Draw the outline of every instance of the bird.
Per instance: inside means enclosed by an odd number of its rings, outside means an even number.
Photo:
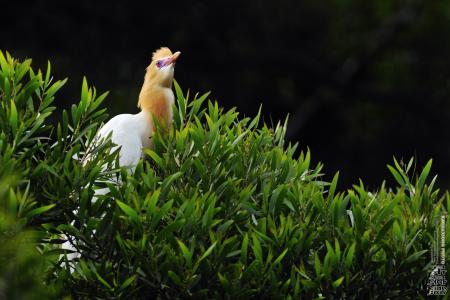
[[[94,138],[94,145],[109,138],[115,146],[110,150],[113,151],[119,147],[119,163],[120,167],[125,167],[129,172],[133,173],[140,159],[143,155],[144,149],[154,147],[151,139],[155,132],[155,122],[158,122],[165,132],[171,125],[173,121],[173,114],[172,105],[174,104],[175,98],[172,88],[174,74],[175,64],[181,53],[179,51],[172,53],[170,49],[166,47],[162,47],[153,52],[151,63],[147,66],[143,84],[139,96],[137,105],[141,111],[136,114],[120,114],[114,117],[101,127]],[[67,259],[70,263],[81,255],[74,246],[80,242],[67,235],[62,235],[66,239],[61,248],[72,252],[67,254]],[[99,196],[107,194],[110,188],[101,188],[95,190],[92,202],[96,202]],[[84,166],[90,159],[90,154],[88,152],[83,162]],[[71,272],[75,269],[69,265]],[[64,261],[61,266],[66,266]],[[77,214],[76,208],[73,214]]]
[[[138,106],[141,110],[138,114],[121,114],[114,117],[101,127],[96,136],[97,139],[103,139],[107,137],[111,134],[111,141],[118,147],[120,147],[119,156],[119,165],[128,168],[133,172],[139,160],[143,154],[143,149],[152,147],[151,137],[154,133],[155,129],[155,117],[163,129],[168,129],[173,121],[173,112],[172,107],[175,98],[172,89],[172,84],[174,75],[175,63],[180,55],[179,51],[172,53],[170,49],[166,47],[162,47],[154,52],[151,63],[147,66],[143,84],[139,95]]]

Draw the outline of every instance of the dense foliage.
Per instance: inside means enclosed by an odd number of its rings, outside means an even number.
[[[390,187],[394,184],[384,165],[393,156],[402,157],[417,156],[419,165],[425,165],[425,158],[434,157],[433,171],[439,173],[439,187],[450,189],[450,140],[444,132],[449,131],[450,109],[450,61],[447,56],[450,51],[450,1],[400,0],[258,1],[257,5],[252,1],[231,0],[225,1],[171,1],[173,9],[167,9],[166,1],[113,1],[106,10],[104,3],[86,0],[78,0],[64,5],[47,6],[38,1],[4,1],[2,8],[3,13],[2,47],[13,50],[19,57],[32,56],[35,63],[44,64],[49,56],[57,66],[53,71],[58,78],[70,74],[71,82],[80,82],[86,72],[99,89],[113,89],[108,98],[108,112],[112,115],[135,109],[135,103],[152,50],[164,45],[183,53],[176,70],[176,78],[186,87],[195,87],[195,91],[212,89],[221,106],[228,108],[238,106],[240,114],[252,115],[263,100],[263,118],[279,120],[290,114],[286,139],[312,147],[314,160],[326,163],[326,178],[329,182],[336,171],[340,171],[339,184],[349,186],[363,177],[365,185],[375,189],[385,177]],[[70,106],[79,94],[79,84],[69,84],[59,93],[58,107]]]
[[[139,164],[133,174],[114,168],[118,152],[110,152],[111,143],[96,145],[93,141],[96,131],[108,115],[100,106],[107,94],[98,95],[84,80],[80,100],[58,120],[52,116],[55,94],[66,81],[52,81],[49,63],[45,73],[30,69],[30,60],[20,62],[0,52],[0,228],[0,296],[25,297],[32,291],[43,291],[38,297],[104,298],[113,299],[128,297],[134,299],[210,298],[227,299],[258,298],[399,298],[424,296],[426,282],[431,267],[429,253],[436,226],[435,219],[448,209],[449,195],[441,196],[435,186],[436,177],[429,179],[431,161],[416,175],[412,174],[413,161],[403,164],[396,161],[389,168],[399,185],[392,190],[382,185],[377,191],[367,191],[362,182],[345,191],[337,190],[338,173],[330,183],[321,180],[322,165],[312,166],[309,150],[296,155],[297,145],[284,145],[286,124],[278,124],[273,130],[260,120],[260,114],[253,118],[240,118],[235,110],[224,111],[214,102],[207,100],[208,94],[191,97],[175,85],[177,101],[173,129],[168,133],[158,132],[153,138],[155,146]],[[68,260],[60,246],[66,239],[78,240],[72,244],[83,254],[73,262]],[[106,185],[111,192],[105,195],[94,195],[95,190]],[[110,178],[118,176],[118,184],[111,183]]]

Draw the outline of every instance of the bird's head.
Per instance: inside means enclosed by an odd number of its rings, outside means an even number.
[[[179,51],[172,53],[170,49],[166,47],[162,47],[154,52],[153,55],[151,64],[146,68],[147,72],[146,76],[151,80],[153,84],[160,85],[166,87],[170,87],[172,83],[174,72],[175,63],[181,53]]]

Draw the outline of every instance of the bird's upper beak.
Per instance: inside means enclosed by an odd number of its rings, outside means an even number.
[[[172,55],[172,56],[167,59],[167,61],[166,65],[174,64],[181,53],[182,52],[178,51],[176,52]]]

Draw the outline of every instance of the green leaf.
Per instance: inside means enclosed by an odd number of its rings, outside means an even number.
[[[211,254],[213,249],[216,247],[217,243],[217,241],[213,243],[203,254],[198,261],[198,263],[199,263],[206,258]]]
[[[2,52],[0,50],[0,67],[4,74],[8,77],[10,73],[10,70],[9,65],[6,60]]]
[[[164,168],[164,165],[163,160],[157,153],[152,150],[148,149],[145,149],[144,151],[147,155],[151,157],[160,168]]]
[[[185,118],[186,114],[186,106],[187,108],[186,100],[180,87],[177,81],[175,80],[173,81],[177,99],[180,110],[179,111],[180,115],[180,119],[183,120]]]
[[[107,92],[105,92],[99,96],[91,103],[89,111],[91,112],[91,113],[95,111],[106,98],[109,94],[108,90]]]
[[[340,245],[337,239],[335,239],[335,256],[336,256],[339,261],[341,257],[341,252]]]
[[[181,172],[177,172],[167,177],[163,182],[161,186],[160,199],[166,199],[168,193],[170,188],[171,188],[173,183],[184,174]]]
[[[172,200],[174,199],[170,200],[163,205],[160,210],[155,212],[151,223],[151,228],[154,229],[162,218],[165,217],[165,216],[172,207],[174,200]]]
[[[241,250],[241,254],[240,259],[243,264],[245,264],[247,263],[247,259],[248,243],[249,242],[248,235],[249,234],[245,233],[242,243]]]
[[[296,211],[291,201],[287,199],[285,199],[283,200],[283,204],[285,204],[291,211],[295,213]]]
[[[342,283],[344,278],[346,277],[343,276],[338,279],[332,282],[332,285],[334,289],[338,288]]]
[[[259,108],[258,112],[254,119],[253,119],[248,127],[249,131],[250,130],[256,127],[259,123],[260,118],[262,109],[262,103]]]
[[[408,163],[407,165],[406,172],[408,173],[411,168],[414,161],[414,160],[413,156]]]
[[[59,80],[52,84],[50,88],[46,91],[44,100],[41,106],[41,110],[45,108],[53,102],[53,97],[56,93],[59,90],[64,86],[67,81],[67,79],[66,77],[63,81]]]
[[[253,243],[252,246],[253,252],[255,256],[255,259],[261,263],[263,262],[262,251],[262,249],[259,241],[256,234],[254,232],[252,235],[252,239]]]
[[[27,59],[19,65],[16,71],[15,76],[15,81],[18,82],[22,79],[24,75],[28,72],[32,61],[31,59]]]
[[[51,209],[57,205],[55,204],[51,204],[49,205],[43,206],[35,209],[26,214],[27,219],[32,217],[43,213],[50,210]]]
[[[147,207],[147,211],[152,214],[154,214],[156,211],[156,205],[158,201],[160,190],[158,189],[151,194],[149,193],[146,199],[145,203]]]
[[[374,222],[376,225],[380,225],[387,219],[392,217],[394,208],[397,206],[398,201],[398,197],[397,197],[392,200],[391,200],[389,204],[388,204],[381,210],[379,212],[374,218]]]
[[[244,136],[248,134],[248,131],[245,131],[241,134],[233,141],[232,146],[233,147],[234,147],[242,140]]]
[[[404,265],[412,263],[416,261],[424,254],[428,252],[428,250],[423,250],[416,252],[409,256],[404,260],[402,261],[402,265]]]
[[[172,271],[170,269],[168,272],[168,275],[173,282],[179,286],[183,287],[184,286],[180,277]]]
[[[19,205],[17,198],[17,196],[13,189],[13,188],[10,187],[9,190],[9,195],[8,199],[9,205],[9,211],[12,216],[15,216],[17,213],[17,209]]]
[[[288,251],[288,248],[286,248],[276,259],[273,263],[273,265],[276,265],[280,263]]]
[[[337,184],[339,176],[339,170],[334,176],[331,183],[328,194],[328,201],[331,201],[333,199]]]
[[[116,202],[120,208],[134,223],[139,224],[140,224],[139,216],[135,210],[126,204],[120,201],[121,200],[116,200]]]
[[[81,103],[83,103],[83,107],[85,107],[87,106],[88,98],[88,86],[86,77],[83,77],[81,93]]]
[[[388,168],[396,180],[400,185],[400,186],[405,187],[406,185],[406,184],[403,178],[398,171],[391,166],[389,165],[387,165]]]
[[[345,265],[348,270],[351,266],[353,262],[354,254],[355,252],[356,242],[353,242],[353,243],[350,247],[347,253],[345,260]]]
[[[391,228],[396,219],[395,218],[391,218],[388,222],[385,223],[381,229],[377,234],[375,241],[376,244],[382,240],[382,239],[386,238],[386,234]]]
[[[405,248],[405,252],[408,253],[409,253],[409,251],[413,245],[417,237],[421,234],[422,230],[418,230],[414,236],[408,243]]]
[[[51,70],[51,65],[50,61],[47,61],[47,67],[46,74],[45,78],[44,85],[47,87],[50,82]]]
[[[225,277],[227,276],[222,275],[219,271],[217,274],[218,274],[219,280],[223,288],[227,291],[230,289],[230,285],[229,280]]]
[[[314,267],[316,275],[316,277],[320,277],[321,273],[321,263],[317,253],[315,253],[314,256]]]
[[[192,266],[192,259],[193,253],[191,253],[189,249],[186,246],[181,240],[177,240],[177,241],[182,252],[184,258],[188,267],[191,268]]]
[[[97,271],[94,271],[95,274],[98,280],[106,287],[110,290],[112,291],[113,289],[111,285],[104,279],[103,279]]]
[[[192,107],[189,114],[189,120],[191,120],[193,116],[196,116],[201,117],[202,113],[203,115],[203,110],[200,114],[199,112],[200,108],[204,102],[210,94],[210,92],[204,93],[201,97],[197,98],[190,104]]]
[[[11,107],[10,122],[10,126],[11,124],[13,134],[16,134],[18,126],[18,115],[16,106],[14,101],[12,99],[11,101]]]
[[[430,159],[427,163],[425,167],[423,169],[420,175],[418,180],[418,184],[419,190],[423,190],[422,189],[424,186],[426,180],[430,171],[432,164],[432,159]]]
[[[237,250],[233,251],[227,254],[226,257],[228,258],[236,256],[241,254],[241,250]]]
[[[123,282],[121,286],[120,287],[121,290],[124,290],[125,289],[130,285],[136,280],[137,275],[133,275],[131,276]]]

